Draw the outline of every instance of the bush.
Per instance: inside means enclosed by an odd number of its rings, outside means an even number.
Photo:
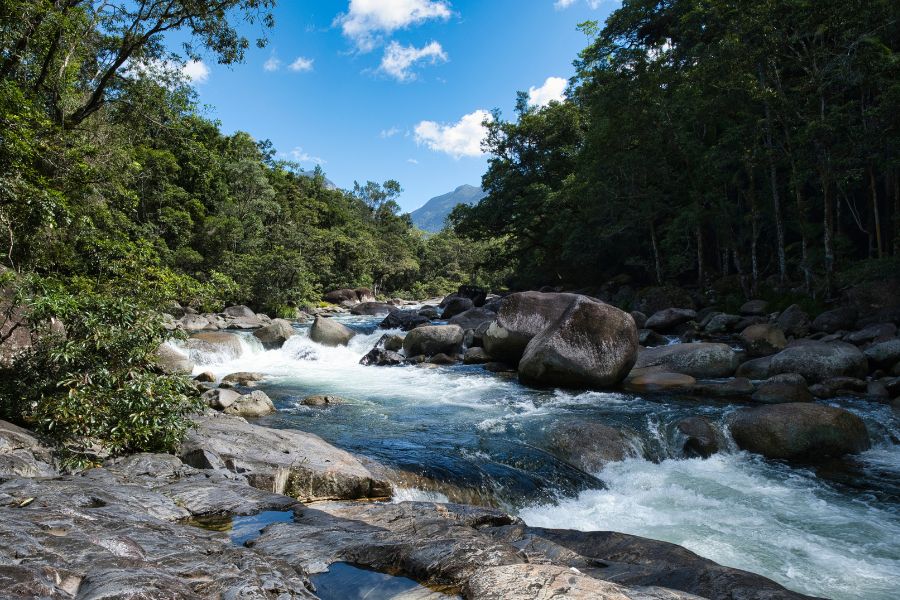
[[[29,427],[56,442],[69,466],[83,466],[95,462],[98,456],[142,452],[171,452],[177,447],[191,423],[189,416],[202,408],[197,393],[187,378],[161,374],[155,367],[155,351],[168,334],[158,319],[129,300],[88,293],[73,295],[52,282],[39,281],[19,294],[18,301],[26,308],[29,326],[39,334],[33,348],[16,357],[0,376],[0,417]]]

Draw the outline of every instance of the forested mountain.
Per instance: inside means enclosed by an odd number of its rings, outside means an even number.
[[[505,238],[504,253],[492,256],[495,265],[512,266],[517,286],[553,285],[592,286],[624,272],[645,283],[673,281],[705,288],[718,279],[750,296],[766,283],[829,295],[842,272],[851,278],[863,272],[898,273],[900,240],[900,3],[890,0],[713,0],[626,0],[603,25],[591,22],[580,25],[590,42],[577,59],[565,102],[535,108],[521,95],[514,121],[497,117],[487,125],[490,166],[482,182],[488,197],[475,207],[459,207],[452,216],[457,231],[474,239]]]
[[[481,188],[465,184],[457,187],[454,191],[432,198],[419,208],[410,213],[414,225],[427,232],[437,232],[444,228],[448,216],[457,205],[473,205],[486,196]]]

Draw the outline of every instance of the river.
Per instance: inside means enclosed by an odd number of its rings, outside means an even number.
[[[342,316],[339,320],[359,332],[347,348],[326,348],[310,341],[305,326],[279,350],[264,351],[251,335],[242,334],[243,355],[236,359],[194,354],[198,371],[211,371],[218,377],[237,371],[261,372],[267,377],[260,387],[271,396],[280,412],[260,423],[312,432],[338,446],[457,488],[475,488],[481,496],[536,526],[588,530],[613,530],[676,543],[720,563],[762,574],[796,591],[840,600],[896,600],[900,585],[900,416],[885,405],[850,398],[831,401],[865,419],[874,447],[856,458],[819,465],[791,465],[767,460],[729,447],[708,459],[682,457],[675,423],[684,416],[701,415],[719,424],[739,404],[606,392],[577,392],[529,389],[518,384],[514,376],[488,373],[478,366],[425,367],[363,367],[357,362],[386,331],[374,329],[380,318]],[[548,453],[548,426],[566,419],[593,420],[639,433],[631,458],[610,464],[598,473],[584,474]],[[333,394],[346,399],[346,403],[322,409],[303,406],[300,401],[310,394]],[[445,500],[439,490],[403,489],[397,498]]]

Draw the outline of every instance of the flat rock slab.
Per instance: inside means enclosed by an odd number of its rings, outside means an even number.
[[[50,450],[46,447],[30,432],[9,422],[0,420],[0,481],[17,477],[52,477],[57,475],[52,456]]]
[[[273,429],[252,425],[242,418],[219,414],[208,413],[197,418],[197,427],[189,432],[180,453],[184,457],[206,453],[214,458],[218,457],[230,471],[244,476],[250,484],[257,488],[293,497],[303,501],[342,500],[391,497],[392,489],[388,482],[377,478],[354,456],[329,444],[315,435],[298,431]]]
[[[585,532],[532,528],[498,510],[461,505],[420,502],[405,502],[397,504],[325,503],[298,507],[294,522],[271,525],[251,545],[258,552],[275,557],[309,573],[323,572],[334,562],[350,562],[358,566],[409,577],[425,585],[461,590],[470,598],[670,598],[674,599],[711,598],[793,600],[804,598],[763,577],[714,563],[676,545],[613,532]]]

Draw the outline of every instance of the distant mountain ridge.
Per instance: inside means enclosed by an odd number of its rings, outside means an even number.
[[[474,205],[488,195],[479,187],[465,184],[457,187],[454,191],[432,198],[421,207],[411,212],[413,224],[425,231],[432,232],[437,232],[443,229],[447,217],[458,204]]]

